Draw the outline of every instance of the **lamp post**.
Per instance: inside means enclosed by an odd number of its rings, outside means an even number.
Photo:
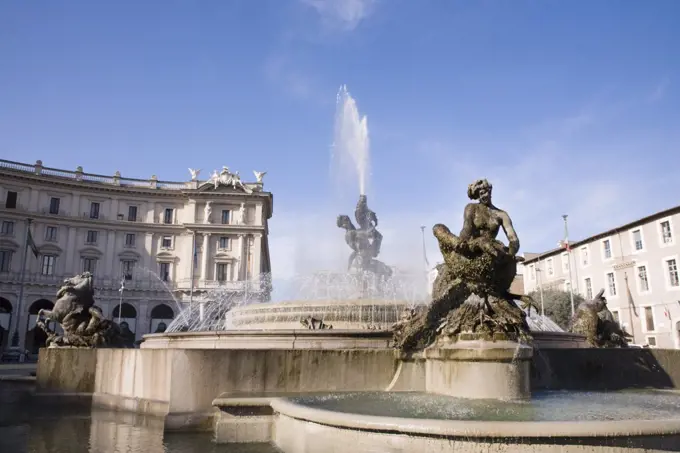
[[[572,270],[571,261],[571,250],[569,245],[568,232],[568,226],[567,219],[568,215],[562,215],[564,222],[565,234],[564,245],[567,251],[569,272],[569,279],[570,297],[572,317],[574,316],[575,312],[574,300],[573,289]]]
[[[540,269],[540,261],[538,261],[535,269],[538,274],[539,278],[538,280],[541,304],[541,316],[545,318],[544,305],[544,298],[542,280],[542,269]]]

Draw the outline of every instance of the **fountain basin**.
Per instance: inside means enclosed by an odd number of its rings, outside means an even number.
[[[322,321],[326,324],[332,326],[333,330],[341,329],[354,330],[388,330],[399,318],[404,310],[414,306],[412,302],[404,301],[364,299],[322,299],[320,300],[299,300],[271,303],[254,304],[232,309],[227,315],[227,325],[229,329],[238,330],[283,330],[298,329],[302,327],[301,320],[311,317]]]
[[[423,351],[426,362],[426,392],[466,398],[512,400],[528,399],[531,395],[530,371],[533,347],[511,341],[460,340],[447,344],[436,344]]]
[[[488,400],[469,400],[418,393],[363,392],[279,399],[271,402],[275,415],[272,441],[285,452],[339,452],[374,451],[406,452],[411,451],[437,451],[476,452],[491,449],[496,452],[526,451],[537,452],[617,452],[639,452],[653,450],[677,451],[680,440],[680,395],[673,392],[548,392],[535,394],[533,400],[525,402],[507,402]]]

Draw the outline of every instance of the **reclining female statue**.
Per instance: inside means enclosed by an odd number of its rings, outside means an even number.
[[[433,301],[425,312],[399,322],[394,326],[396,347],[405,350],[421,349],[432,343],[441,332],[451,336],[466,332],[480,333],[491,336],[496,333],[529,334],[524,312],[513,302],[516,298],[527,299],[508,292],[516,273],[517,263],[524,260],[517,255],[520,244],[509,215],[492,204],[492,186],[485,178],[468,185],[468,197],[479,202],[467,204],[464,213],[464,224],[461,232],[457,237],[443,223],[433,226],[433,232],[439,243],[445,263],[438,266],[438,275],[433,288]],[[508,239],[508,247],[496,238],[502,227]],[[462,304],[474,295],[466,305]]]

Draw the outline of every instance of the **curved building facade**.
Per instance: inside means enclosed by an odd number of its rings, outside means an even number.
[[[31,164],[0,160],[0,350],[15,348],[35,355],[45,340],[45,335],[35,326],[38,310],[52,308],[61,281],[85,270],[93,273],[97,292],[97,304],[107,317],[127,322],[138,340],[146,333],[160,332],[187,302],[201,292],[218,287],[240,291],[246,286],[262,288],[259,283],[262,276],[270,273],[268,222],[273,212],[273,195],[263,189],[262,173],[254,173],[258,182],[246,182],[225,167],[207,180],[199,180],[196,173],[186,182],[159,181],[155,175],[148,179],[123,178],[117,171],[112,177],[85,173],[80,166],[74,171],[44,167],[41,161]],[[262,299],[268,300],[269,291],[262,291]]]

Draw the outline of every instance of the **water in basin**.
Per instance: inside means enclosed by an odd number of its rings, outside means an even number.
[[[680,392],[649,390],[633,390],[631,391],[601,392],[552,391],[535,393],[530,401],[520,402],[489,400],[472,400],[414,392],[361,392],[294,397],[291,401],[308,407],[338,412],[374,416],[399,417],[417,419],[430,419],[480,421],[600,421],[680,419]]]

